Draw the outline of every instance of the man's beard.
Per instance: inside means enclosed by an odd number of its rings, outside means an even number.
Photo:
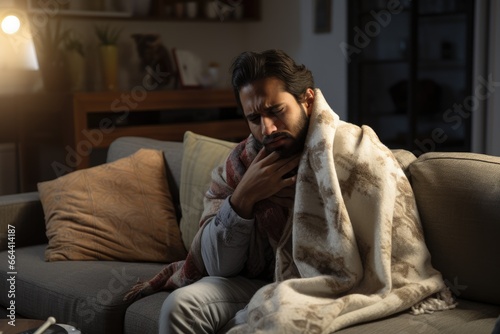
[[[255,140],[255,146],[257,153],[263,147],[266,147],[266,150],[269,154],[270,153],[275,150],[280,156],[280,158],[286,158],[294,155],[301,152],[304,147],[309,125],[309,118],[307,115],[305,110],[301,104],[300,107],[302,111],[301,116],[297,124],[292,130],[296,135],[294,135],[288,132],[276,132],[263,138],[262,142]],[[278,138],[291,139],[293,142],[285,147],[279,147],[275,149],[268,149],[265,144],[272,142]]]

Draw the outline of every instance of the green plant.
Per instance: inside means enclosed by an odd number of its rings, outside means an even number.
[[[66,50],[69,51],[74,51],[81,55],[81,56],[85,56],[85,53],[83,44],[81,40],[75,33],[71,31],[67,35],[64,41],[64,45]]]
[[[95,27],[95,31],[101,45],[116,45],[122,31],[122,28],[113,28],[108,25],[104,26],[97,26]]]
[[[60,20],[55,20],[55,22],[47,22],[42,29],[37,30],[33,35],[33,38],[37,52],[38,56],[45,60],[52,61],[57,61],[62,58],[62,54],[61,49],[63,42],[67,37],[69,33],[69,30],[61,28],[61,24]]]

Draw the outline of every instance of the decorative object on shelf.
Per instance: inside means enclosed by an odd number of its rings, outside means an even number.
[[[229,1],[227,4],[219,0],[214,1],[210,1],[206,3],[206,18],[212,19],[219,18],[220,21],[224,21],[224,20],[233,16],[237,8],[242,6],[240,1]]]
[[[176,18],[183,18],[185,14],[185,5],[183,1],[177,1],[174,5],[174,13]]]
[[[67,90],[69,78],[68,79],[66,61],[63,50],[63,43],[69,32],[69,30],[62,29],[60,19],[56,19],[53,21],[48,21],[43,28],[33,33],[37,56],[43,82],[44,88],[47,91],[63,91]]]
[[[332,10],[332,0],[315,0],[314,23],[314,33],[330,33],[332,29],[331,30],[332,22],[331,24]]]
[[[141,62],[141,70],[145,72],[148,87],[158,87],[175,86],[175,79],[176,77],[173,65],[168,51],[161,41],[160,35],[152,33],[136,33],[131,36],[135,43],[137,52]]]
[[[133,3],[133,14],[136,16],[146,16],[150,14],[151,8],[151,0],[134,0]]]
[[[205,14],[206,18],[211,19],[215,19],[217,16],[217,1],[207,1],[205,7]]]
[[[64,42],[66,60],[70,77],[71,91],[81,91],[85,90],[85,83],[86,79],[85,70],[86,65],[85,60],[85,53],[83,43],[80,37],[76,35],[72,30],[66,38]]]
[[[237,20],[241,20],[243,18],[244,12],[244,8],[243,3],[240,2],[240,3],[234,6],[234,18]]]
[[[217,86],[219,78],[219,64],[214,62],[210,62],[212,63],[209,63],[208,68],[200,75],[199,80],[200,83],[203,87],[208,88],[212,88],[216,86]]]
[[[191,19],[193,19],[197,17],[198,15],[198,3],[195,1],[191,0],[187,2],[186,2],[185,6],[186,16]]]
[[[122,30],[117,28],[112,28],[108,25],[104,26],[96,26],[95,31],[100,43],[99,50],[104,89],[112,91],[118,90],[118,48],[117,43]]]
[[[187,88],[200,87],[199,79],[201,75],[202,71],[202,66],[200,57],[192,52],[187,50],[183,50],[173,49],[174,60],[176,64],[179,77],[179,81],[181,88]]]

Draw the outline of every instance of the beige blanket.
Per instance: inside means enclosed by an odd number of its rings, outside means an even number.
[[[429,252],[426,247],[413,192],[408,180],[390,150],[383,145],[369,127],[360,127],[341,121],[327,104],[320,91],[316,89],[316,98],[305,149],[299,168],[294,209],[277,249],[275,270],[276,282],[260,289],[248,304],[247,323],[232,329],[229,333],[330,333],[351,325],[376,319],[409,309],[415,314],[453,308],[455,304],[439,273],[432,266]]]

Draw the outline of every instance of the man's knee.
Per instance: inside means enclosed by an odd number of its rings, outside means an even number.
[[[196,308],[192,307],[193,301],[187,294],[183,293],[181,288],[170,293],[163,303],[160,313],[159,325],[160,333],[190,333],[197,326],[194,322],[197,317],[193,312],[196,312]]]
[[[166,317],[170,320],[180,314],[181,315],[185,316],[186,312],[189,312],[190,307],[189,306],[192,302],[192,298],[190,298],[184,293],[182,289],[178,289],[171,292],[168,296],[163,303],[161,311],[162,316]]]

